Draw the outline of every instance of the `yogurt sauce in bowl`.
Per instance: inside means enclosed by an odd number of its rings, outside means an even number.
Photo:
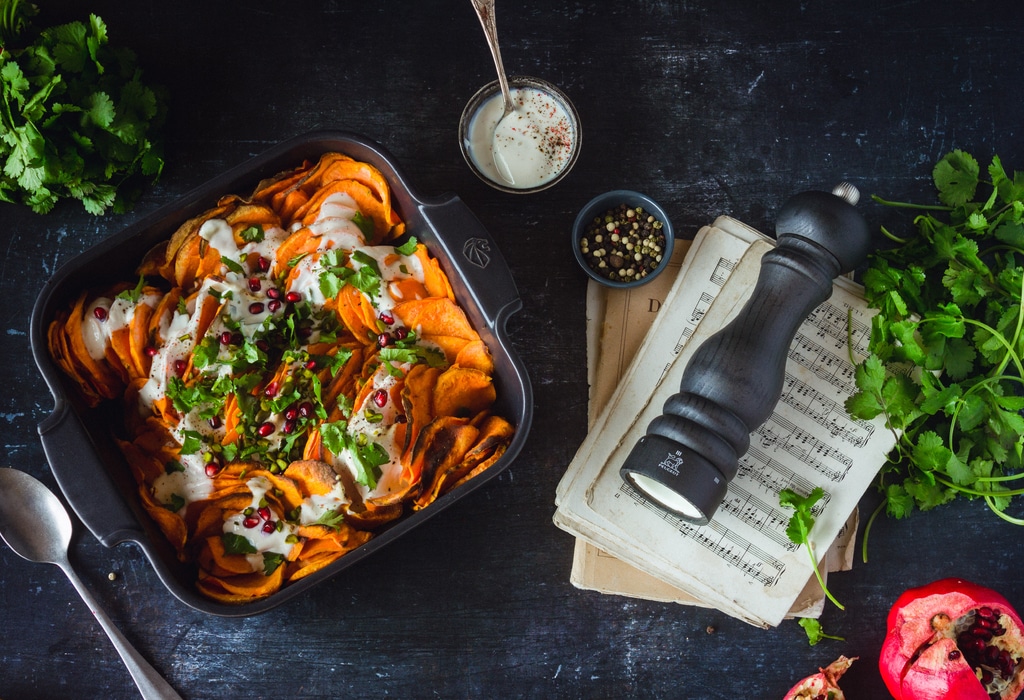
[[[468,103],[460,124],[460,143],[464,157],[474,172],[489,184],[503,191],[519,193],[536,192],[551,186],[567,174],[578,156],[581,136],[578,115],[568,98],[552,84],[535,78],[511,77],[509,81],[515,110],[502,120],[503,101],[497,82],[484,86]]]

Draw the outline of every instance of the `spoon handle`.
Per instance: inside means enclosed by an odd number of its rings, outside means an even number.
[[[181,700],[181,696],[172,687],[141,655],[126,639],[103,610],[70,565],[70,563],[58,563],[74,586],[113,644],[136,684],[143,698],[150,700]]]
[[[495,0],[471,0],[482,27],[497,70],[499,84],[503,95],[506,111],[510,110],[512,103],[510,91],[500,52],[494,13],[495,5]]]

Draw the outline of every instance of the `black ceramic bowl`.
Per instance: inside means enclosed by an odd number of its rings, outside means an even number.
[[[532,418],[532,389],[525,369],[506,337],[506,322],[522,305],[506,262],[485,228],[455,194],[425,200],[413,191],[388,153],[374,143],[350,132],[313,132],[281,144],[214,179],[121,232],[116,233],[63,266],[44,287],[33,309],[30,332],[33,356],[55,400],[54,411],[38,427],[44,451],[65,498],[89,530],[106,546],[132,541],[141,547],[170,593],[199,611],[222,616],[246,616],[265,612],[357,563],[497,476],[517,457],[528,435]],[[122,424],[114,405],[89,409],[78,397],[76,389],[51,358],[47,342],[47,328],[56,311],[66,307],[82,289],[133,278],[143,255],[156,243],[169,237],[184,221],[211,208],[222,194],[251,192],[260,180],[293,168],[334,150],[374,165],[385,175],[392,189],[393,205],[407,224],[407,231],[423,242],[442,265],[464,310],[494,356],[498,402],[494,409],[517,426],[514,439],[501,459],[484,473],[448,493],[428,507],[399,519],[364,545],[321,570],[303,578],[267,598],[234,606],[202,597],[195,588],[196,567],[178,561],[174,550],[137,501],[137,488],[126,462],[115,443],[111,427]]]
[[[615,288],[627,288],[638,287],[651,281],[667,267],[672,255],[674,244],[674,229],[664,209],[651,197],[636,191],[620,189],[609,191],[595,197],[580,210],[574,222],[571,240],[574,254],[581,267],[591,278],[604,285]],[[642,277],[630,279],[612,279],[592,268],[580,245],[581,239],[593,225],[594,219],[623,204],[632,207],[642,207],[645,213],[652,215],[661,222],[665,238],[661,261],[655,269]]]

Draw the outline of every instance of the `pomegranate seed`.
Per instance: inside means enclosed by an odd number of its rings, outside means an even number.
[[[302,294],[296,291],[289,291],[284,298],[286,302],[291,303],[297,303],[302,300]]]
[[[258,508],[257,513],[262,520],[270,520],[271,516],[271,512],[268,506],[262,506]]]
[[[144,348],[144,353],[149,357],[155,357],[159,352],[156,347],[150,345]]]
[[[275,397],[279,390],[279,384],[275,381],[271,381],[265,388],[263,392],[265,396],[270,397]]]
[[[205,465],[205,472],[208,477],[213,477],[217,475],[221,469],[221,465],[216,462],[211,462]]]
[[[249,305],[249,314],[258,314],[263,313],[264,309],[264,304],[261,302],[254,302]]]
[[[230,341],[232,345],[242,346],[244,340],[243,335],[239,332],[237,332],[233,334],[232,333]]]
[[[996,617],[993,611],[990,607],[986,606],[981,606],[976,612],[977,619],[978,618],[990,619],[994,620]]]
[[[220,344],[226,346],[231,344],[233,337],[231,331],[224,331],[219,335],[219,340]]]
[[[253,516],[249,516],[244,519],[243,522],[244,527],[251,529],[256,527],[260,523],[259,519]]]
[[[178,376],[182,376],[185,372],[187,365],[186,361],[182,359],[174,360],[174,370]]]
[[[385,324],[390,325],[394,323],[394,318],[391,314],[382,311],[379,315],[380,320]]]
[[[311,402],[307,401],[303,401],[299,406],[299,415],[306,418],[312,416],[314,412],[314,408]]]
[[[106,320],[107,316],[107,310],[102,307],[97,307],[93,309],[93,314],[96,319],[102,321]]]
[[[248,280],[248,287],[251,292],[255,293],[260,291],[261,287],[261,280],[257,277],[250,277]]]
[[[382,389],[379,389],[374,392],[373,397],[373,401],[378,407],[382,408],[386,406],[388,401],[388,394],[386,390]]]
[[[266,257],[260,256],[257,261],[256,265],[258,270],[262,272],[267,272],[270,268],[270,262]]]
[[[297,329],[297,335],[301,338],[307,338],[311,336],[313,332],[313,328],[309,326],[302,326]]]
[[[392,337],[385,333],[378,334],[377,340],[379,347],[383,348],[389,346],[392,342]]]
[[[212,429],[217,429],[221,427],[222,423],[220,416],[213,416],[208,420],[209,424]]]
[[[317,367],[317,363],[315,359],[310,359],[304,365],[305,369],[310,370],[315,370]]]
[[[290,420],[294,421],[298,417],[299,413],[297,405],[293,404],[285,409],[283,414],[286,420]]]
[[[286,420],[282,427],[282,432],[287,435],[293,434],[297,426],[297,420]]]
[[[263,352],[268,352],[270,348],[270,343],[264,339],[259,339],[255,344],[258,349]]]
[[[271,299],[279,299],[283,296],[281,292],[278,288],[272,287],[266,291],[267,298],[268,297]]]
[[[948,654],[948,660],[953,661],[961,657],[961,653],[959,650],[953,649]]]
[[[399,327],[394,329],[394,333],[395,337],[399,340],[404,340],[408,336],[409,332],[407,328],[403,327]]]
[[[268,437],[274,433],[276,429],[275,425],[272,422],[266,421],[257,426],[257,432],[260,437]]]
[[[282,305],[282,301],[275,299],[273,299],[268,302],[267,307],[270,312],[274,313],[278,311]]]
[[[268,521],[263,524],[262,531],[266,534],[270,534],[274,532],[276,527],[273,521]]]

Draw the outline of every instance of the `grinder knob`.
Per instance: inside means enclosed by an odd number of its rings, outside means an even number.
[[[771,415],[781,395],[788,350],[800,325],[814,308],[831,296],[834,278],[856,268],[866,259],[871,239],[867,224],[855,208],[860,194],[854,186],[842,182],[831,193],[811,191],[794,195],[783,206],[776,220],[777,246],[763,256],[758,280],[746,304],[730,323],[705,340],[691,357],[680,380],[680,391],[665,402],[662,415],[654,418],[621,467],[620,475],[651,501],[689,521],[706,525],[727,493],[728,482],[736,475],[739,459],[749,447],[749,435]]]

